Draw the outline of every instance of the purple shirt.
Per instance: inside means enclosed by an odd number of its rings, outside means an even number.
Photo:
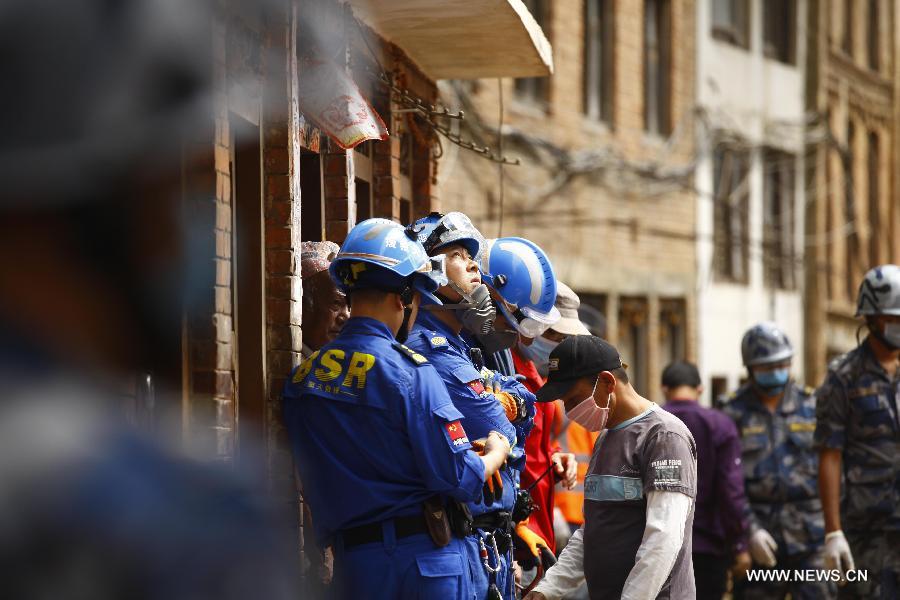
[[[666,403],[663,408],[680,419],[692,433],[696,442],[698,461],[696,506],[693,527],[693,552],[723,556],[746,549],[745,535],[747,528],[744,512],[746,502],[741,461],[741,444],[736,427],[731,419],[720,411],[701,406],[694,400],[675,400]]]

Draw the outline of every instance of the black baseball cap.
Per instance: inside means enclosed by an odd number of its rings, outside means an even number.
[[[582,377],[599,374],[604,371],[611,371],[624,366],[617,349],[604,339],[591,335],[576,335],[568,337],[551,352],[549,360],[549,376],[547,382],[536,394],[538,402],[549,402],[560,398]]]
[[[702,382],[697,367],[692,363],[685,361],[677,361],[670,364],[664,369],[661,379],[662,386],[672,389],[682,386],[699,387]]]

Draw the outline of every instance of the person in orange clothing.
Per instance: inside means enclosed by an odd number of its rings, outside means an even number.
[[[529,518],[528,527],[547,541],[551,550],[557,550],[553,526],[554,485],[557,480],[561,480],[565,489],[575,485],[575,477],[580,467],[572,453],[562,451],[553,440],[553,426],[557,411],[556,402],[537,403],[533,428],[526,441],[525,450],[527,458],[526,467],[521,477],[521,489],[529,489],[536,509]],[[557,280],[557,294],[555,305],[562,317],[542,335],[531,340],[522,340],[512,351],[516,372],[525,377],[524,385],[534,393],[543,386],[548,369],[549,354],[562,340],[571,335],[580,335],[590,333],[578,317],[579,298],[567,285]]]

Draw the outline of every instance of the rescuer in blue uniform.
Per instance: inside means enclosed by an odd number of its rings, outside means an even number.
[[[466,505],[472,517],[471,532],[465,538],[473,577],[475,598],[514,598],[511,549],[511,518],[516,498],[520,471],[525,467],[524,444],[534,413],[534,396],[516,379],[483,370],[481,364],[475,365],[469,344],[460,336],[463,329],[473,333],[486,333],[491,330],[496,313],[488,290],[482,283],[476,259],[480,252],[483,238],[464,214],[453,212],[444,215],[434,213],[418,221],[411,227],[430,255],[444,258],[449,281],[436,292],[443,305],[431,305],[421,312],[409,340],[409,347],[425,356],[441,376],[455,406],[464,416],[462,423],[472,438],[482,437],[492,430],[502,432],[513,444],[513,453],[506,467],[501,469],[499,481],[489,481],[483,496]]]
[[[428,258],[420,244],[397,224],[383,219],[369,219],[352,229],[329,270],[351,304],[351,315],[340,335],[296,368],[284,389],[284,416],[320,546],[333,545],[335,559],[334,596],[341,598],[472,598],[472,585],[464,541],[451,535],[445,506],[455,501],[466,502],[481,496],[483,485],[507,459],[510,444],[504,435],[490,430],[479,444],[481,455],[473,451],[459,411],[455,408],[439,375],[423,356],[401,344],[422,302],[439,302],[432,294],[446,279],[441,261]]]

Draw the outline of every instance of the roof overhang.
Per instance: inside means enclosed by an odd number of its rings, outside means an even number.
[[[356,14],[380,35],[403,49],[429,77],[435,79],[466,79],[508,77],[534,77],[547,76],[553,73],[552,49],[542,30],[521,0],[350,0]]]

